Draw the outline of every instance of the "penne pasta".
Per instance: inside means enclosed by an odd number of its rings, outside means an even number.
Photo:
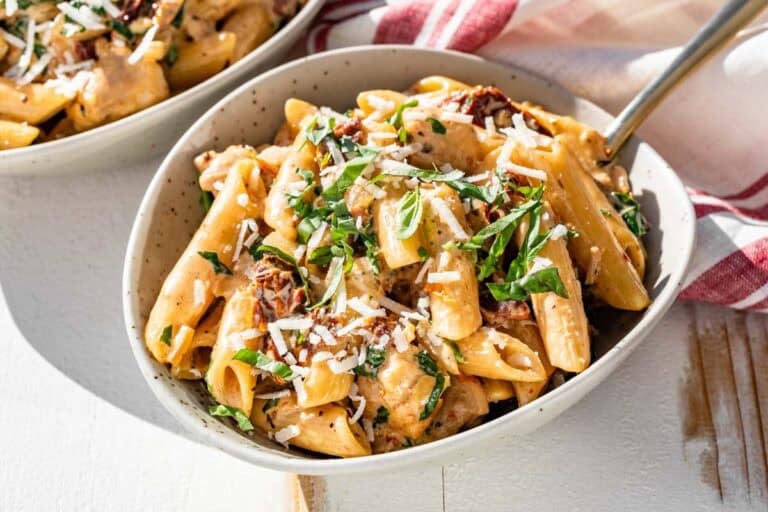
[[[284,104],[285,121],[272,141],[255,147],[240,145],[203,153],[195,159],[207,214],[204,221],[164,283],[144,330],[147,349],[179,379],[206,379],[213,402],[211,415],[232,417],[243,431],[260,430],[277,443],[330,456],[351,457],[396,450],[450,436],[481,423],[495,402],[501,411],[535,402],[558,371],[558,379],[587,369],[592,355],[587,313],[594,307],[641,309],[649,302],[640,278],[645,262],[641,241],[629,228],[639,226],[639,208],[630,195],[622,196],[633,211],[604,212],[610,193],[628,194],[630,182],[620,169],[597,171],[595,154],[600,144],[588,127],[512,101],[494,86],[467,86],[438,75],[419,82],[405,93],[377,89],[358,94],[356,108],[341,112],[293,98]],[[223,19],[255,5],[222,3]]]

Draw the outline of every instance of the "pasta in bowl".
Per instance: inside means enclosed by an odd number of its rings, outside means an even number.
[[[482,420],[492,403],[512,400],[523,406],[545,390],[554,371],[581,373],[590,364],[590,341],[581,285],[589,286],[589,302],[637,312],[651,303],[642,282],[646,256],[639,238],[648,229],[621,166],[600,167],[602,137],[592,128],[535,107],[514,103],[496,87],[466,85],[442,76],[424,77],[405,93],[381,89],[359,93],[356,106],[344,114],[291,98],[285,104],[286,121],[271,144],[256,147],[240,145],[203,153],[196,158],[207,216],[163,285],[144,332],[148,349],[180,379],[204,379],[215,401],[210,414],[234,417],[244,431],[258,427],[280,442],[324,454],[347,457],[388,451],[447,437]]]
[[[301,2],[266,0],[250,2],[231,1],[227,2],[164,0],[151,4],[140,1],[125,1],[115,4],[108,0],[49,3],[30,1],[6,0],[0,19],[0,109],[0,150],[22,147],[79,133],[122,118],[167,99],[171,95],[204,81],[245,56],[269,38],[301,8]]]
[[[126,269],[127,317],[136,355],[156,392],[176,415],[234,454],[274,468],[323,473],[365,467],[371,453],[385,468],[418,453],[419,460],[440,456],[494,434],[526,431],[549,419],[586,392],[626,355],[624,347],[670,303],[684,267],[661,271],[659,232],[669,226],[652,206],[646,222],[632,193],[623,166],[599,166],[600,134],[583,123],[510,98],[531,98],[565,113],[580,113],[529,77],[508,79],[507,71],[471,57],[396,47],[350,50],[289,65],[232,94],[182,138],[151,187],[131,239]],[[395,79],[376,72],[340,85],[331,78],[296,84],[303,74],[327,76],[350,65],[364,71],[372,54],[381,62],[407,58],[419,68]],[[624,311],[596,333],[589,328],[593,311]],[[191,199],[202,190],[203,222],[176,219],[185,210],[202,211]],[[460,63],[464,83],[444,77]],[[659,193],[685,194],[667,179]],[[233,431],[210,419],[210,415],[227,417]],[[679,253],[686,257],[690,238],[665,243],[682,242]],[[629,175],[648,186],[632,164]],[[244,99],[256,101],[249,113]]]

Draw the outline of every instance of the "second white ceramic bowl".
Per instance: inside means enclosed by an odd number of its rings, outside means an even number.
[[[324,2],[320,0],[309,0],[302,10],[266,42],[239,61],[210,78],[172,97],[153,106],[106,125],[61,139],[21,148],[0,151],[0,175],[50,175],[92,172],[123,167],[158,157],[170,147],[178,138],[212,103],[229,89],[259,72],[277,64],[308,29],[310,23]]]
[[[283,121],[283,101],[293,96],[342,111],[353,105],[358,91],[377,88],[403,90],[425,75],[446,75],[470,84],[495,84],[514,99],[535,101],[553,112],[569,115],[602,129],[612,118],[596,106],[521,70],[502,67],[470,55],[397,46],[357,47],[326,53],[293,62],[257,77],[224,98],[193,125],[170,152],[151,183],[141,205],[129,240],[124,271],[124,314],[133,352],[150,387],[170,412],[195,436],[240,458],[265,467],[304,474],[381,471],[417,462],[444,461],[470,454],[477,443],[494,443],[500,438],[529,432],[560,414],[606,378],[622,362],[658,322],[678,294],[694,245],[694,214],[683,184],[660,156],[647,144],[633,137],[619,157],[630,172],[633,187],[653,228],[645,240],[648,252],[647,286],[654,303],[643,314],[611,313],[609,321],[599,322],[600,335],[593,340],[595,359],[591,367],[552,392],[527,405],[477,427],[439,441],[395,452],[353,459],[331,459],[311,456],[304,452],[287,450],[260,434],[250,438],[207,414],[208,396],[203,385],[173,380],[165,367],[153,360],[144,346],[143,333],[144,323],[165,277],[192,236],[203,215],[198,202],[197,176],[192,163],[194,156],[207,149],[223,149],[232,143],[257,145],[269,141]]]

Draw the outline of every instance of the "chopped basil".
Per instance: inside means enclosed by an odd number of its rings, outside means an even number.
[[[165,63],[169,66],[173,66],[178,59],[178,48],[175,44],[171,44],[164,58]]]
[[[250,431],[254,429],[254,427],[247,415],[239,408],[227,406],[222,404],[209,406],[209,412],[212,416],[231,417],[236,420],[239,428],[244,431]]]
[[[214,200],[214,196],[211,192],[207,191],[201,189],[200,197],[199,201],[203,209],[206,214],[210,209]]]
[[[423,207],[419,187],[414,190],[409,191],[399,200],[396,216],[396,233],[398,239],[403,240],[410,238],[417,230],[423,214]]]
[[[367,350],[366,359],[363,364],[353,368],[354,373],[360,376],[375,377],[378,372],[378,368],[384,363],[386,358],[385,351],[382,349],[378,349],[369,347]]]
[[[198,251],[198,255],[209,261],[211,264],[216,275],[217,274],[233,275],[232,271],[224,264],[220,262],[219,258],[217,253],[212,251]]]
[[[405,176],[417,178],[424,181],[430,181],[449,182],[458,180],[464,176],[463,172],[458,170],[454,170],[447,173],[440,172],[439,170],[432,171],[422,169],[403,163],[404,164],[400,167],[386,171],[383,175],[396,176]]]
[[[278,398],[272,398],[267,400],[262,408],[262,412],[266,413],[272,408],[276,406],[279,400]]]
[[[344,267],[343,260],[341,259],[337,260],[338,264],[332,269],[334,273],[330,275],[329,283],[324,294],[318,302],[308,309],[312,310],[316,309],[329,303],[332,298],[335,294],[344,276]]]
[[[46,46],[39,43],[34,43],[33,50],[35,56],[39,58],[43,56],[47,51],[47,50]]]
[[[427,419],[433,412],[444,390],[445,382],[445,376],[441,373],[437,373],[435,377],[435,385],[419,417],[420,422]]]
[[[305,130],[305,136],[313,145],[318,146],[327,137],[333,134],[333,130],[335,126],[335,119],[332,117],[328,118],[323,126],[319,125],[320,120],[318,116],[316,116]]]
[[[612,211],[608,209],[601,208],[600,211],[601,214],[606,217],[610,217],[612,213]]]
[[[297,267],[297,261],[293,257],[282,250],[276,247],[264,244],[261,245],[249,248],[249,252],[253,257],[256,260],[260,259],[262,255],[268,253],[276,256],[290,264]]]
[[[245,348],[238,350],[231,359],[244,362],[263,371],[271,373],[285,380],[289,380],[294,379],[295,375],[288,365],[280,361],[275,361],[260,351]]]
[[[489,186],[483,185],[477,185],[465,181],[457,180],[455,181],[448,181],[447,184],[452,188],[457,191],[462,199],[474,198],[489,204],[495,204],[501,195],[501,188],[498,184]]]
[[[447,131],[445,126],[437,119],[433,117],[429,117],[426,119],[431,125],[433,133],[441,134],[445,134]]]
[[[479,250],[489,238],[495,237],[487,255],[480,265],[478,279],[482,281],[493,273],[515,231],[525,215],[541,205],[541,196],[544,188],[539,187],[538,192],[523,204],[511,210],[508,214],[477,232],[470,240],[458,245],[463,250]]]
[[[326,200],[335,201],[342,199],[345,192],[371,163],[375,157],[375,154],[364,156],[360,156],[346,162],[344,169],[335,182],[329,187],[323,191],[323,196]]]
[[[406,142],[408,135],[403,125],[402,118],[403,111],[407,108],[418,106],[418,100],[413,99],[398,106],[395,112],[388,121],[394,128],[398,130],[398,139],[402,142]]]
[[[452,352],[455,358],[458,363],[464,363],[465,359],[458,345],[455,341],[451,340],[443,340],[448,345]]]
[[[637,237],[641,237],[647,234],[648,230],[648,224],[640,209],[640,205],[631,193],[624,193],[612,192],[611,195],[617,209],[628,227]]]
[[[423,262],[427,260],[429,256],[429,254],[427,250],[422,246],[420,246],[417,251],[418,254],[421,262]]]
[[[107,25],[113,30],[125,38],[129,40],[133,39],[134,35],[128,26],[116,19],[112,19],[107,22]]]
[[[568,294],[563,284],[556,267],[549,267],[544,269],[528,274],[519,279],[502,283],[487,283],[487,286],[493,297],[498,301],[514,300],[519,301],[527,300],[532,293],[536,293],[553,292],[562,297],[568,298]]]
[[[424,372],[425,373],[430,376],[436,376],[439,372],[437,364],[435,361],[426,351],[422,350],[416,356],[419,365]]]
[[[308,196],[311,191],[314,190],[314,173],[310,170],[300,168],[296,168],[295,172],[301,176],[306,184],[303,189],[296,191],[289,191],[285,193],[288,199],[288,206],[292,208],[298,217],[303,219],[309,215],[312,210],[312,203],[307,201]]]
[[[104,17],[107,15],[106,10],[101,6],[97,6],[91,5],[90,7],[93,12],[98,15]]]
[[[168,346],[171,346],[172,330],[173,330],[172,325],[167,325],[163,330],[160,339],[160,341]]]
[[[297,227],[297,237],[301,244],[306,244],[313,234],[321,225],[324,219],[318,216],[309,215],[301,219]]]
[[[376,416],[373,421],[373,426],[375,427],[380,424],[384,424],[388,422],[389,414],[389,410],[384,406],[380,406],[377,411]]]
[[[171,23],[172,26],[176,28],[181,28],[184,16],[184,4],[182,4],[179,10],[174,17]]]

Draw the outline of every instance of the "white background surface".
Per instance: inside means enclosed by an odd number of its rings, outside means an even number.
[[[0,179],[0,280],[6,302],[0,302],[0,329],[4,362],[0,377],[0,511],[152,511],[289,510],[291,490],[288,476],[257,468],[176,435],[180,430],[146,388],[128,348],[121,315],[120,279],[124,249],[133,216],[156,162],[134,168],[110,170],[101,174],[56,178]],[[314,481],[319,492],[318,510],[522,510],[744,510],[747,506],[739,501],[723,508],[717,491],[701,481],[697,447],[683,444],[680,392],[688,361],[689,306],[678,306],[618,372],[558,420],[524,439],[504,439],[460,465],[417,469],[395,475],[340,477]]]

